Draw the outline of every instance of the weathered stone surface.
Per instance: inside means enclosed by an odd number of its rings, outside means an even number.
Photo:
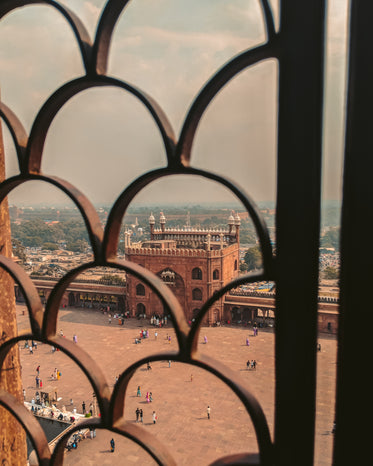
[[[25,432],[15,418],[4,408],[0,406],[0,463],[5,465],[8,464],[26,464],[26,449]],[[0,268],[0,294],[1,298],[0,307],[0,344],[17,335],[17,327],[14,288],[13,280],[6,271]],[[7,391],[13,395],[19,400],[23,400],[22,391],[21,369],[19,359],[18,344],[9,353],[1,369],[0,378],[0,388]],[[12,254],[10,228],[10,223],[7,198],[0,204],[0,254],[10,258]],[[0,121],[0,183],[5,179],[5,168],[4,151],[2,131]]]

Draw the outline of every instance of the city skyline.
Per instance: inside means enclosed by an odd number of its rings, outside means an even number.
[[[259,2],[236,1],[190,2],[164,0],[156,2],[130,1],[117,24],[111,48],[108,75],[130,82],[151,95],[163,109],[169,119],[177,138],[189,107],[200,90],[216,71],[235,55],[264,41],[265,37]],[[114,88],[96,88],[84,92],[71,99],[56,116],[48,134],[43,156],[42,169],[47,174],[57,175],[76,185],[94,203],[112,204],[125,187],[148,170],[166,166],[166,158],[159,133],[148,114],[134,97]],[[248,68],[228,83],[212,102],[202,118],[193,147],[191,163],[193,167],[210,170],[222,176],[227,176],[257,202],[274,200],[276,196],[276,172],[277,64],[272,60]],[[51,94],[65,82],[83,75],[84,71],[71,31],[56,10],[45,6],[33,6],[20,9],[2,19],[0,30],[1,95],[3,100],[18,116],[28,132],[39,109]],[[326,49],[324,159],[323,199],[339,199],[341,190],[343,106],[347,1],[335,0],[329,3]],[[174,202],[231,201],[237,199],[226,189],[206,179],[179,177],[159,180],[145,189],[134,201],[144,203],[148,201],[167,202],[171,195]],[[80,16],[92,37],[105,0],[80,1],[64,0],[64,4]],[[15,203],[23,199],[34,199],[37,204],[49,199],[57,203],[67,198],[56,195],[56,188],[40,189],[45,183],[29,182],[11,194],[10,201]],[[4,125],[7,177],[17,173],[16,158],[9,132]],[[277,2],[273,0],[272,5],[277,22]],[[47,27],[52,24],[53,34]]]

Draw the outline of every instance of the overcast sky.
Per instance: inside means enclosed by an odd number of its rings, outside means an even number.
[[[117,25],[111,48],[108,74],[136,85],[152,96],[164,110],[178,136],[189,107],[206,81],[233,56],[266,40],[258,0],[133,0],[126,8]],[[55,174],[75,184],[95,203],[112,203],[128,183],[148,170],[165,166],[166,160],[160,135],[147,111],[133,96],[115,88],[100,88],[83,92],[69,101],[57,115],[48,134],[43,156],[42,169],[47,174]],[[227,175],[257,201],[275,200],[277,89],[277,64],[271,61],[247,69],[228,84],[213,101],[203,117],[193,146],[192,165]],[[15,112],[28,132],[38,111],[47,98],[62,84],[85,73],[71,30],[57,10],[46,6],[33,6],[17,10],[3,19],[0,24],[0,88],[3,102]],[[323,198],[338,199],[341,191],[346,25],[347,0],[330,0],[327,39]],[[174,177],[169,180],[161,180],[147,188],[136,200],[143,202],[176,202],[230,201],[234,198],[223,188],[207,181]],[[105,0],[63,0],[64,4],[81,16],[92,38]],[[29,183],[11,194],[10,202],[23,203],[63,200],[56,192],[39,183]],[[8,177],[18,172],[9,132],[3,123]],[[277,0],[273,4],[276,13]]]

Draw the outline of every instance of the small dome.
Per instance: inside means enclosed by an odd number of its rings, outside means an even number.
[[[234,220],[235,224],[236,225],[240,225],[241,221],[240,222],[240,218],[238,214],[239,213],[237,213]]]
[[[163,212],[160,212],[160,223],[165,223],[166,221],[166,219]]]
[[[151,224],[155,224],[155,219],[152,213],[151,214],[149,218],[149,223]]]
[[[231,214],[228,219],[228,223],[229,225],[233,225],[234,223],[233,211],[232,210]]]

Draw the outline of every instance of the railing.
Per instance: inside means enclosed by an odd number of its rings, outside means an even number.
[[[76,278],[72,283],[83,283],[95,285],[104,285],[118,287],[125,287],[127,283],[122,283],[114,282],[107,280],[101,280],[85,279],[81,278],[81,279]],[[34,281],[49,281],[57,283],[59,278],[53,277],[40,276],[34,275],[30,275],[30,278]]]
[[[223,249],[210,250],[208,251],[201,249],[196,249],[178,248],[180,249],[172,248],[156,248],[130,247],[125,249],[126,254],[131,255],[131,254],[136,255],[164,256],[184,256],[198,257],[219,256],[224,255],[225,250]]]

